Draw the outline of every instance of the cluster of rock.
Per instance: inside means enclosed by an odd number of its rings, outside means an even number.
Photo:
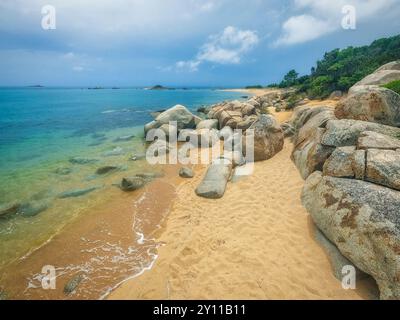
[[[395,62],[384,66],[352,88],[348,97],[343,99],[334,110],[327,107],[297,107],[292,118],[286,125],[286,129],[290,128],[294,144],[292,159],[302,176],[306,180],[302,195],[302,201],[319,230],[336,246],[343,256],[364,272],[370,275],[376,280],[382,299],[400,299],[400,125],[398,121],[400,104],[400,96],[393,91],[375,86],[372,82],[381,84],[388,79],[392,79],[398,75],[399,62]]]
[[[244,101],[233,101],[225,102],[201,109],[202,117],[196,116],[183,106],[179,105],[157,114],[153,121],[145,125],[145,134],[149,134],[151,129],[161,129],[165,134],[165,139],[169,141],[171,133],[178,135],[181,139],[182,135],[192,141],[189,137],[196,136],[199,147],[211,147],[215,144],[224,141],[224,146],[230,145],[222,156],[211,163],[203,180],[196,190],[196,194],[203,197],[215,199],[223,196],[227,184],[234,174],[235,167],[244,165],[246,162],[245,158],[257,161],[268,160],[283,149],[284,137],[283,132],[278,122],[272,115],[264,114],[261,110],[265,102],[269,101],[270,97],[255,97]],[[246,142],[253,138],[254,144],[254,158],[246,154]],[[241,136],[234,130],[241,130]]]

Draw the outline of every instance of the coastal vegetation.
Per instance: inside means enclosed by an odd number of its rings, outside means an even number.
[[[351,46],[344,49],[335,49],[326,53],[321,61],[317,61],[316,66],[311,69],[310,75],[301,76],[294,70],[289,71],[278,85],[279,88],[295,87],[301,92],[306,93],[309,98],[326,98],[334,91],[339,90],[345,92],[356,83],[373,72],[380,66],[394,60],[400,59],[400,35],[392,37],[379,39],[366,46],[358,47]],[[276,84],[272,84],[269,86],[276,86]]]
[[[383,86],[384,87],[394,91],[399,94],[400,94],[400,80],[397,80],[393,81]]]

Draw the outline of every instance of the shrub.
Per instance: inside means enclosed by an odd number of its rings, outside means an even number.
[[[400,80],[397,80],[393,81],[385,85],[382,86],[384,87],[394,91],[399,94],[400,94]]]

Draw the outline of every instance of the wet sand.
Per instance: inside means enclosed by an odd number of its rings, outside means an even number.
[[[4,270],[1,276],[1,284],[9,299],[97,299],[105,297],[112,288],[125,279],[136,276],[152,265],[157,256],[157,248],[162,244],[156,240],[158,232],[168,214],[173,200],[176,196],[175,188],[180,183],[177,166],[162,166],[165,176],[150,183],[143,189],[132,193],[124,193],[115,186],[111,186],[102,192],[102,199],[94,205],[89,207],[48,242],[24,258],[18,260]],[[57,277],[55,290],[44,290],[41,285],[42,268],[47,265],[55,266]],[[68,296],[63,292],[65,284],[74,277],[79,275],[83,278],[76,291]],[[110,177],[110,181],[115,178]]]

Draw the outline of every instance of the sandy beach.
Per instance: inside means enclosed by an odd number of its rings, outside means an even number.
[[[301,190],[304,183],[290,158],[292,147],[290,141],[286,138],[284,149],[270,160],[256,163],[254,174],[233,183],[229,183],[224,198],[217,200],[209,200],[197,197],[194,191],[205,172],[205,168],[199,168],[195,178],[184,183],[177,189],[177,195],[166,223],[160,233],[159,242],[163,243],[153,268],[139,277],[125,282],[108,297],[112,299],[320,299],[368,299],[373,288],[371,283],[359,283],[357,290],[343,290],[340,281],[333,276],[329,261],[323,250],[314,239],[314,226],[308,214],[301,204],[300,199]]]

